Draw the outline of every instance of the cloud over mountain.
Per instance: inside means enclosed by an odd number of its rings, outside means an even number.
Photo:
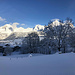
[[[0,21],[6,21],[6,19],[1,17],[0,16]]]

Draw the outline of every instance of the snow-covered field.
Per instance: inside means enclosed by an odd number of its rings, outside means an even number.
[[[0,75],[75,75],[75,53],[70,53],[60,54],[56,53],[58,54],[48,55],[32,54],[32,57],[29,57],[28,53],[27,55],[19,55],[5,56],[0,56]]]

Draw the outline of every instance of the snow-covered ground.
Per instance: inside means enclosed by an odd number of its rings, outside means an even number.
[[[37,54],[32,54],[32,56],[30,57],[29,58],[30,54],[23,55],[19,55],[5,56],[0,56],[0,75],[75,75],[75,53],[70,53],[60,54],[56,53],[58,54],[48,55],[39,55],[41,54],[37,55],[39,54],[35,55]]]

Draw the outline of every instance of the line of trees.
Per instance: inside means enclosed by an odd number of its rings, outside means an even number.
[[[28,34],[27,38],[26,36],[25,39],[23,41],[22,50],[21,48],[21,53],[42,53],[47,54],[54,53],[58,51],[61,52],[59,51],[63,52],[63,53],[72,51],[75,52],[75,30],[73,26],[73,22],[72,19],[68,18],[67,18],[65,22],[64,24],[64,22],[60,20],[59,23],[59,25],[55,26],[53,26],[53,22],[52,24],[51,20],[47,26],[46,25],[44,31],[43,31],[45,34],[44,39],[40,41],[39,38],[38,34],[35,32],[31,32],[33,33]]]

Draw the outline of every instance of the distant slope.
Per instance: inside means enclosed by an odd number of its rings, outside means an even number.
[[[17,38],[21,38],[20,39],[25,37],[27,34],[28,33],[22,32],[17,32],[13,33],[4,40],[12,40]]]

